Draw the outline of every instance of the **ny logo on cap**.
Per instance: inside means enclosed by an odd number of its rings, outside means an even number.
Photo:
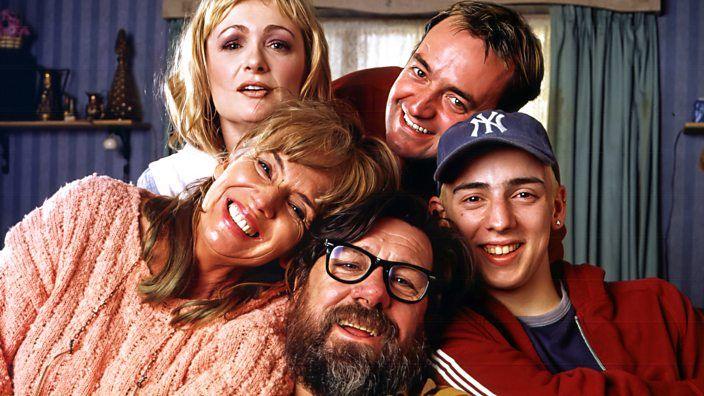
[[[504,114],[500,114],[496,112],[492,111],[487,119],[482,113],[477,115],[469,121],[474,127],[472,132],[471,137],[477,137],[479,132],[480,124],[484,126],[484,134],[489,134],[494,132],[493,127],[498,128],[498,131],[502,133],[508,129],[503,126],[502,121]]]

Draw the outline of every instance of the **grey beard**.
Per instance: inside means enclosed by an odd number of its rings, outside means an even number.
[[[418,388],[428,363],[425,351],[424,337],[421,331],[404,346],[400,346],[395,331],[389,331],[380,354],[376,355],[371,347],[347,342],[332,346],[326,346],[327,337],[334,322],[334,316],[341,311],[355,311],[363,312],[382,321],[389,321],[382,313],[356,306],[338,307],[329,311],[322,324],[315,320],[305,307],[305,298],[299,298],[306,294],[302,289],[294,300],[287,319],[286,356],[287,362],[297,381],[316,395],[388,395]],[[393,328],[386,325],[381,327]]]

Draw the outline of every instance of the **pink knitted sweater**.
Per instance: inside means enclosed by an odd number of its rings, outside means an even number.
[[[291,394],[293,385],[286,371],[283,356],[283,319],[286,302],[284,298],[276,298],[264,305],[228,321],[222,319],[196,330],[175,330],[168,324],[171,310],[184,301],[155,304],[142,303],[136,289],[139,280],[148,274],[148,268],[140,258],[139,193],[137,188],[109,178],[92,176],[65,186],[39,208],[29,214],[7,234],[5,246],[0,253],[0,394],[131,394],[136,393],[153,395],[176,394]],[[71,339],[75,339],[72,353],[68,353]],[[143,377],[142,388],[136,384]]]

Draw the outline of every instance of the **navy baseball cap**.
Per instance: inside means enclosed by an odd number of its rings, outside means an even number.
[[[462,160],[475,152],[478,148],[495,144],[512,146],[523,150],[531,154],[547,165],[551,166],[559,183],[560,180],[559,167],[546,132],[541,123],[529,115],[517,112],[509,113],[499,110],[491,110],[475,114],[467,120],[458,123],[449,128],[442,136],[438,144],[437,159],[437,168],[434,175],[435,180],[440,183],[448,182],[456,175],[457,167]]]

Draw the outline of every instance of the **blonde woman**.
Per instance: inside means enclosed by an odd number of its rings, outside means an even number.
[[[284,105],[243,137],[241,145],[215,171],[215,176],[190,191],[184,199],[160,196],[106,177],[91,177],[69,184],[9,231],[0,258],[0,394],[205,394],[288,394],[293,390],[283,360],[284,289],[271,282],[282,279],[273,275],[280,264],[266,264],[290,254],[314,220],[355,205],[374,192],[398,187],[397,161],[383,142],[364,138],[327,105],[311,102],[293,102]]]
[[[169,142],[173,148],[186,144],[178,153],[151,163],[138,181],[137,185],[162,195],[177,195],[192,181],[212,175],[219,155],[235,147],[238,141],[254,124],[269,115],[277,103],[289,98],[330,99],[330,74],[327,45],[324,35],[311,7],[306,0],[202,0],[183,33],[166,77],[164,95],[168,113],[174,130]]]

